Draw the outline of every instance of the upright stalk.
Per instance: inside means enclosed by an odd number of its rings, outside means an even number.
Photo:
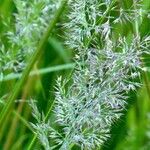
[[[64,9],[65,6],[67,2],[67,0],[62,0],[62,2],[59,9],[57,11],[53,19],[50,23],[46,32],[41,39],[41,41],[40,41],[37,49],[34,53],[29,62],[23,73],[21,79],[16,83],[16,87],[15,85],[13,92],[12,90],[12,93],[8,99],[8,103],[6,103],[6,104],[3,108],[0,114],[0,126],[2,125],[3,121],[7,116],[8,113],[11,109],[14,103],[14,102],[18,95],[23,85],[27,79],[30,72],[33,66],[38,59],[41,55],[43,52],[43,48],[44,50],[47,41],[58,20],[59,18],[59,17]]]
[[[137,48],[138,48],[141,46],[139,45],[140,39],[139,26],[137,14],[136,13],[135,20],[135,35],[137,39]],[[145,84],[146,84],[147,93],[149,97],[150,100],[150,89],[148,76],[147,72],[144,72],[143,75]],[[133,1],[135,11],[136,10],[138,9],[136,5],[136,3],[137,2]],[[143,60],[141,60],[142,62],[142,66],[144,64]]]
[[[65,6],[67,2],[67,0],[63,0],[60,7],[56,13],[56,15],[54,17],[53,23],[51,24],[55,25],[59,17],[63,11]],[[31,141],[31,144],[30,142],[29,146],[27,150],[31,150],[31,149],[33,146],[37,138],[37,134],[36,133]],[[47,114],[45,119],[43,120],[46,120],[48,116],[49,112],[50,113],[53,106],[54,105],[52,105],[49,110]],[[51,26],[51,25],[50,24],[50,26]],[[51,28],[51,30],[52,30],[52,29]],[[48,38],[47,37],[47,39],[48,39]]]

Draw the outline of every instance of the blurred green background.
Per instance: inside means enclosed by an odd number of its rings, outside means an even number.
[[[74,67],[73,60],[74,55],[74,51],[69,49],[65,47],[62,40],[59,35],[64,34],[58,26],[54,32],[52,37],[47,43],[47,45],[44,51],[45,51],[40,60],[34,67],[33,72],[39,72],[34,75],[30,76],[23,87],[19,97],[24,100],[37,99],[37,104],[40,110],[46,112],[53,102],[54,100],[54,89],[56,82],[57,77],[61,75],[64,78],[69,76]],[[142,77],[143,85],[137,92],[130,92],[130,98],[128,102],[128,106],[120,120],[113,125],[111,131],[111,138],[103,144],[102,150],[150,150],[150,79],[149,81],[150,75],[148,72],[146,83],[143,76],[143,79]],[[26,150],[28,144],[32,138],[33,134],[30,130],[27,123],[33,121],[30,108],[27,102],[17,100],[13,109],[21,115],[19,116],[14,113],[10,113],[3,123],[3,125],[0,129],[0,150],[6,149],[7,150],[19,150],[23,149]],[[14,4],[12,0],[0,0],[0,39],[7,43],[7,39],[3,35],[2,33],[7,32],[7,28],[4,27],[3,22],[7,21],[10,17],[13,21],[13,14],[16,10]],[[0,97],[5,96],[11,92],[20,74],[12,74],[5,77],[3,82],[0,81]],[[146,17],[144,17],[140,26],[140,32],[142,36],[146,36],[150,34],[150,20]],[[129,23],[116,27],[116,34],[123,34],[130,37],[130,34],[132,30],[131,24]],[[143,9],[150,11],[150,0],[143,0]],[[119,0],[126,8],[131,2],[131,0]],[[146,67],[149,67],[149,59],[146,59]],[[0,109],[3,107],[4,103],[0,100]],[[39,149],[39,144],[37,141],[35,149]],[[53,116],[51,116],[51,117],[53,121]],[[64,19],[62,18],[60,22]]]

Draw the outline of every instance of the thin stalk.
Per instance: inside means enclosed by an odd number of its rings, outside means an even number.
[[[23,124],[31,131],[32,131],[33,134],[34,132],[34,131],[32,127],[30,125],[18,112],[14,111],[13,110],[13,114],[21,121],[22,121]]]
[[[25,120],[29,120],[31,112],[31,110],[28,105],[25,105],[25,109],[23,115]],[[26,133],[26,126],[23,125],[21,128],[20,135],[25,135]],[[21,146],[17,149],[23,149],[23,145],[19,145]],[[33,136],[35,133],[34,131]]]
[[[33,146],[37,138],[37,134],[34,134],[33,138],[32,139],[30,144],[29,145],[28,149],[26,150],[31,150],[31,149]],[[44,119],[44,122],[47,120],[50,113],[51,112],[54,105],[54,100],[46,115]]]
[[[21,78],[17,83],[14,89],[14,90],[10,96],[8,100],[8,102],[3,108],[0,115],[0,126],[2,125],[3,121],[7,116],[8,112],[9,112],[11,107],[13,106],[14,102],[18,95],[24,83],[27,79],[30,72],[33,66],[38,59],[41,55],[43,52],[44,47],[45,49],[46,43],[51,33],[55,26],[58,21],[59,17],[64,9],[65,6],[67,2],[67,0],[62,0],[61,6],[60,7],[57,11],[53,19],[50,23],[48,28],[46,32],[43,36],[40,42],[39,41],[39,45],[37,49],[31,58],[28,65],[27,66],[24,71]]]
[[[13,120],[11,124],[10,128],[8,132],[8,135],[6,141],[4,145],[4,149],[7,150],[9,150],[11,145],[12,145],[14,138],[15,133],[17,125],[18,125],[19,118],[17,115],[13,117]],[[31,77],[33,78],[29,78],[26,85],[25,86],[24,90],[22,91],[24,91],[21,99],[24,100],[26,100],[27,97],[32,90],[31,89],[32,86],[31,85],[35,82],[33,81],[37,79],[35,78]],[[22,110],[25,104],[26,103],[23,102],[19,103],[16,113],[20,115],[22,112]]]
[[[63,70],[70,69],[74,68],[75,67],[75,63],[67,63],[69,64],[65,64],[49,67],[40,69],[35,71],[31,71],[29,75],[30,76],[41,75],[49,73]],[[20,79],[22,75],[21,73],[12,73],[10,74],[6,75],[8,76],[4,76],[1,80],[0,78],[0,82],[2,82],[16,79]]]
[[[63,12],[65,6],[68,0],[64,0],[62,1],[61,5],[57,12],[56,15],[54,16],[54,21],[53,22],[54,22],[53,24],[55,25],[60,15],[61,15],[61,13]],[[27,148],[27,150],[31,150],[31,148],[32,148],[37,138],[37,134],[34,135],[33,139],[32,139],[31,143],[29,144],[29,147]],[[49,113],[50,113],[54,103],[53,103],[48,112],[48,114],[46,116],[44,120],[46,120],[47,118]],[[55,24],[54,23],[55,23]],[[50,26],[51,26],[51,25]],[[48,39],[48,38],[47,38]]]
[[[140,39],[139,27],[138,18],[136,14],[135,18],[136,16],[135,23],[135,35],[137,39],[137,48],[138,48],[141,46],[139,45]],[[149,98],[150,100],[150,89],[148,76],[147,72],[144,71],[143,75],[145,84],[146,84],[146,87]],[[138,9],[136,5],[136,3],[137,2],[133,1],[134,7],[136,11]],[[142,64],[144,64],[144,63],[141,59]]]

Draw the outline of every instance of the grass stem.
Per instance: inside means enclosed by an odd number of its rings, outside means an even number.
[[[59,17],[64,9],[64,8],[66,4],[67,0],[62,0],[62,3],[60,7],[57,11],[52,21],[51,21],[49,26],[46,32],[43,36],[36,51],[34,53],[29,62],[29,63],[25,69],[20,80],[17,83],[13,91],[12,92],[12,93],[8,99],[8,102],[3,108],[0,115],[0,126],[2,125],[3,121],[7,116],[8,113],[10,109],[13,105],[15,100],[20,92],[20,90],[21,90],[24,83],[27,79],[30,72],[33,66],[38,59],[41,55],[42,54],[45,47],[47,41],[56,24],[58,21]]]

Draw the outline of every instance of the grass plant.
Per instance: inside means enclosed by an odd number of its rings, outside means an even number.
[[[0,100],[0,149],[5,150],[38,150],[42,149],[49,150],[126,150],[149,150],[150,146],[150,128],[149,124],[150,120],[149,116],[150,112],[150,89],[149,72],[150,38],[149,34],[150,16],[150,4],[149,0],[44,0],[1,0],[0,3]]]

